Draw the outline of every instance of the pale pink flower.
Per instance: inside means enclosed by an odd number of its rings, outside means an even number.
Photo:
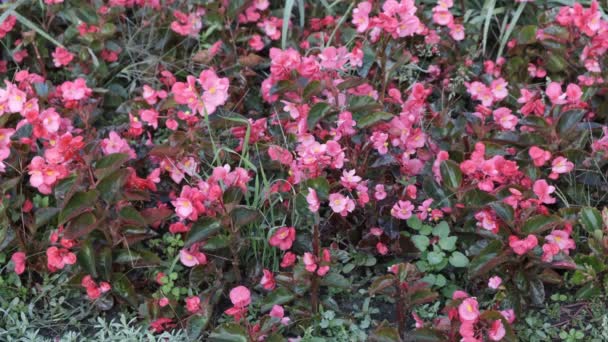
[[[463,300],[463,302],[458,306],[458,311],[461,321],[466,321],[473,322],[477,320],[479,316],[478,302],[475,297],[471,297]]]
[[[498,276],[494,276],[490,278],[488,282],[488,287],[495,290],[501,285],[502,281],[502,279]]]

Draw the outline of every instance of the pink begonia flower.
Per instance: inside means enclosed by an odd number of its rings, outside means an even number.
[[[412,312],[412,316],[415,322],[415,327],[416,329],[423,328],[424,326],[424,322],[416,312]]]
[[[500,125],[503,129],[508,130],[514,130],[518,122],[518,118],[514,115],[513,115],[511,110],[505,107],[501,107],[493,111],[493,117],[495,122]]]
[[[388,253],[388,249],[386,245],[381,242],[379,242],[376,244],[376,248],[379,254],[384,255],[386,255]]]
[[[547,96],[554,105],[558,105],[567,103],[566,96],[567,98],[567,94],[562,92],[562,85],[556,82],[551,82],[546,88],[545,92]]]
[[[11,260],[14,265],[14,270],[17,275],[21,275],[25,271],[26,263],[26,254],[23,252],[16,252],[12,255]]]
[[[434,22],[439,25],[444,26],[448,26],[452,24],[454,20],[452,13],[448,10],[444,8],[438,6],[434,8],[433,9],[433,15],[432,17]]]
[[[373,144],[374,148],[378,151],[379,154],[383,155],[387,153],[389,144],[387,140],[388,140],[389,136],[388,134],[379,132],[374,132],[371,137],[370,140]]]
[[[197,265],[204,265],[207,263],[207,259],[206,255],[198,250],[198,245],[195,244],[188,249],[181,249],[179,254],[181,263],[185,266],[189,267],[193,267]]]
[[[316,190],[312,189],[313,188],[308,188],[308,194],[306,195],[306,199],[308,204],[309,210],[312,212],[316,212],[318,211],[320,207],[320,203],[317,195]]]
[[[525,254],[532,249],[537,246],[538,240],[535,235],[530,234],[524,239],[520,239],[514,235],[509,236],[509,245],[513,250],[516,254],[521,255]]]
[[[289,250],[292,246],[293,242],[295,241],[296,235],[296,229],[293,227],[286,227],[288,226],[279,228],[269,239],[269,244],[274,247],[277,247],[282,250]]]
[[[310,253],[306,252],[303,256],[303,262],[307,271],[312,273],[313,271],[314,273],[317,268],[316,259],[314,255]]]
[[[201,310],[200,301],[201,303],[200,297],[198,296],[190,296],[192,297],[188,297],[185,299],[186,305],[187,310],[191,313],[195,313]]]
[[[47,257],[47,266],[49,271],[53,272],[59,269],[63,269],[67,265],[71,265],[75,264],[77,259],[75,254],[71,252],[65,248],[59,248],[55,246],[52,246],[47,249],[46,253]]]
[[[414,205],[409,201],[403,201],[399,200],[392,208],[391,211],[391,215],[399,219],[405,220],[409,219],[412,215],[412,211],[414,210]]]
[[[478,302],[475,297],[471,297],[463,300],[463,302],[459,305],[458,310],[459,316],[461,321],[465,321],[472,322],[476,321],[479,316]]]
[[[270,317],[276,318],[280,319],[284,317],[284,309],[282,306],[278,305],[273,305],[273,306],[269,314]]]
[[[64,82],[60,87],[61,93],[64,100],[72,101],[76,101],[88,98],[92,94],[92,90],[86,86],[86,81],[82,78],[78,78],[72,82],[68,81]]]
[[[384,232],[382,228],[376,227],[374,227],[370,229],[370,234],[372,234],[374,236],[378,237],[382,236]]]
[[[103,139],[101,143],[101,148],[105,155],[116,153],[123,153],[128,154],[130,158],[134,159],[136,156],[135,151],[131,148],[126,140],[121,138],[119,134],[114,131],[111,131],[108,138]]]
[[[284,268],[290,267],[294,265],[296,260],[296,256],[295,254],[291,252],[288,252],[283,256],[280,266]]]
[[[498,276],[494,276],[490,278],[488,282],[488,287],[495,290],[501,285],[502,281],[502,279]]]
[[[343,46],[338,48],[331,46],[325,48],[319,56],[321,62],[321,66],[326,69],[333,70],[341,70],[348,59],[349,54],[347,49]]]
[[[346,216],[355,209],[355,205],[354,201],[350,198],[338,193],[334,193],[329,195],[329,204],[331,208],[335,213],[338,213],[342,216]]]
[[[164,307],[168,305],[170,301],[169,300],[167,297],[164,297],[159,300],[159,305],[160,307]]]
[[[501,315],[506,319],[509,324],[512,324],[515,320],[516,316],[514,310],[512,309],[506,309],[508,310],[504,310],[500,311]]]
[[[541,179],[536,181],[533,185],[533,191],[538,198],[541,203],[548,204],[552,204],[556,202],[556,198],[550,196],[555,190],[555,186],[549,186],[545,179]]]
[[[141,118],[141,120],[147,123],[155,129],[158,128],[158,118],[159,114],[156,110],[150,109],[139,110],[139,115]]]
[[[559,174],[563,174],[571,172],[574,168],[574,164],[567,159],[563,157],[559,156],[561,157],[556,157],[552,162],[552,166],[551,173],[549,176],[550,179],[557,179],[559,176]]]
[[[369,15],[372,9],[372,5],[368,0],[363,2],[359,3],[357,7],[353,10],[352,17],[352,22],[357,28],[357,32],[361,33],[366,31],[368,29],[370,21]]]
[[[545,163],[551,159],[551,153],[548,151],[543,150],[540,148],[536,146],[532,146],[529,151],[529,155],[532,159],[534,164],[536,167],[540,167],[544,165]]]
[[[264,269],[263,272],[263,276],[260,282],[260,284],[264,289],[269,290],[274,290],[276,286],[276,282],[274,277],[271,271]]]
[[[60,67],[69,65],[69,63],[73,60],[74,56],[74,55],[67,50],[61,47],[57,47],[53,53],[52,52],[53,62],[55,66],[56,67]]]
[[[354,189],[357,185],[362,179],[361,177],[356,175],[356,170],[353,169],[349,171],[343,170],[342,177],[341,175],[340,181],[341,185],[350,190]]]
[[[461,24],[452,24],[447,27],[450,29],[450,35],[453,39],[457,41],[461,41],[464,40],[465,36],[465,29],[463,25]]]
[[[229,82],[228,78],[221,78],[217,76],[214,70],[208,69],[201,72],[199,76],[199,81],[204,91],[202,97],[202,99],[206,114],[213,114],[218,106],[225,104],[228,98],[228,94]]]
[[[560,250],[564,251],[565,254],[569,254],[569,249],[575,249],[576,245],[574,240],[570,238],[570,234],[566,231],[562,230],[554,230],[546,237],[546,241],[548,241],[556,245]]]
[[[502,322],[502,320],[498,319],[493,322],[488,332],[488,337],[493,341],[501,341],[506,334],[506,331],[504,326]]]
[[[261,36],[257,34],[254,34],[250,39],[248,43],[251,48],[256,51],[259,51],[263,49],[264,47],[264,43]]]
[[[237,320],[241,319],[247,311],[247,307],[251,302],[251,295],[250,290],[243,286],[237,286],[231,290],[229,296],[232,303],[233,307],[226,310],[225,313],[232,316]]]
[[[190,13],[187,15],[179,11],[174,11],[174,15],[176,20],[171,23],[170,28],[175,32],[183,36],[190,36],[194,37],[197,36],[202,27],[202,21],[199,14],[195,13]]]
[[[500,78],[491,82],[490,88],[492,95],[493,96],[495,100],[501,100],[507,97],[508,95],[508,84],[504,79]]]
[[[383,184],[377,184],[375,187],[374,198],[379,201],[385,199],[387,195]]]

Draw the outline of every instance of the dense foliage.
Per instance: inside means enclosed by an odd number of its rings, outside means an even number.
[[[16,325],[14,311],[29,303],[29,313],[65,304],[42,301],[40,293],[64,293],[69,304],[110,319],[126,312],[152,333],[176,334],[171,339],[231,341],[334,340],[507,341],[533,339],[522,323],[534,327],[538,320],[525,312],[568,297],[579,303],[605,298],[608,287],[608,175],[608,98],[605,77],[608,26],[598,2],[487,0],[285,1],[21,0],[0,5],[0,37],[3,46],[0,67],[5,82],[0,90],[0,238],[0,333]],[[544,333],[575,341],[584,333],[577,330],[555,332],[547,328]],[[49,339],[75,333],[56,327],[41,331]],[[96,324],[89,336],[99,336],[101,327]],[[123,316],[124,337],[131,327]],[[607,332],[592,335],[601,340]]]

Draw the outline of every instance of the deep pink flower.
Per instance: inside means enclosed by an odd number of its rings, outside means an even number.
[[[54,65],[57,67],[67,66],[73,59],[74,55],[67,50],[61,47],[57,47],[53,53],[52,54]]]
[[[545,179],[541,179],[536,181],[533,185],[533,191],[538,198],[541,203],[548,204],[552,204],[556,202],[555,198],[550,196],[555,190],[555,186],[549,186]]]
[[[281,267],[285,268],[293,266],[296,260],[296,256],[295,254],[291,252],[287,252],[283,257],[281,262],[280,265]]]
[[[513,250],[516,254],[521,255],[525,254],[532,249],[538,245],[538,241],[535,235],[530,234],[524,239],[520,239],[514,235],[509,236],[509,245]]]
[[[536,146],[532,146],[529,151],[529,154],[532,159],[535,166],[540,167],[544,165],[547,161],[551,159],[551,153],[548,151],[543,150],[540,148]]]
[[[462,322],[466,321],[471,322],[476,321],[479,316],[478,302],[475,297],[471,297],[463,300],[463,302],[459,305],[458,310],[459,316]]]
[[[276,286],[276,282],[273,275],[271,271],[264,269],[263,272],[263,276],[260,282],[260,284],[264,289],[269,290],[273,290]]]
[[[493,341],[498,341],[502,340],[506,333],[506,332],[505,328],[502,322],[502,320],[498,319],[493,322],[489,329],[488,333],[488,337]]]
[[[71,265],[75,264],[77,259],[75,254],[71,252],[65,248],[59,248],[55,246],[51,246],[46,250],[47,258],[47,266],[49,271],[53,272],[59,269],[63,269],[67,265]]]
[[[313,188],[308,188],[308,194],[306,195],[306,199],[308,204],[309,210],[312,212],[316,212],[319,210],[320,204],[316,191],[317,190],[311,189]]]
[[[14,270],[17,275],[21,275],[25,270],[26,264],[26,254],[23,252],[17,252],[12,255],[11,260],[13,262],[14,266]]]
[[[251,294],[248,288],[241,286],[237,286],[231,290],[229,296],[232,303],[235,307],[242,308],[248,306],[251,302]]]
[[[198,296],[190,296],[192,297],[188,297],[185,299],[186,305],[187,310],[191,313],[195,313],[201,310],[200,301],[201,303],[200,297]]]
[[[290,249],[296,237],[296,229],[293,227],[281,227],[270,237],[269,242],[270,245],[278,248],[285,251]]]
[[[409,201],[402,201],[400,200],[393,206],[391,210],[391,214],[392,216],[400,219],[405,220],[409,219],[412,215],[412,211],[414,210],[414,205]]]

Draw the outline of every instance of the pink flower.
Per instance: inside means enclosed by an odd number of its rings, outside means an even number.
[[[391,210],[391,214],[392,216],[400,219],[405,220],[409,219],[412,215],[412,211],[414,210],[414,205],[409,201],[402,201],[400,200],[393,206]]]
[[[560,156],[560,157],[555,158],[552,162],[552,172],[549,178],[553,179],[557,179],[559,174],[569,173],[569,172],[573,170],[574,166],[574,164],[566,159],[566,158]]]
[[[254,34],[250,39],[248,43],[249,43],[249,45],[253,50],[258,51],[262,50],[264,47],[264,43],[261,36],[257,34]]]
[[[458,310],[459,315],[462,322],[466,321],[473,322],[477,320],[479,316],[478,302],[475,297],[471,297],[463,300],[463,302],[459,305]]]
[[[357,7],[353,10],[352,17],[352,22],[357,28],[357,32],[361,33],[366,31],[368,29],[370,20],[369,15],[371,11],[372,7],[371,3],[368,0],[363,2],[359,3]]]
[[[355,204],[353,200],[338,193],[334,193],[329,195],[329,204],[332,210],[336,213],[338,213],[343,216],[347,216],[348,214],[354,210]]]
[[[158,128],[158,118],[159,114],[156,110],[150,109],[144,109],[146,110],[141,110],[139,111],[139,115],[143,121],[147,123],[153,127],[154,129]]]
[[[17,252],[12,255],[11,260],[13,262],[14,266],[14,270],[17,275],[21,275],[25,271],[26,263],[26,254],[23,252]]]
[[[264,289],[269,290],[273,290],[276,286],[276,282],[273,275],[271,271],[264,269],[263,272],[263,276],[260,282],[260,284]]]
[[[559,247],[559,249],[565,252],[565,254],[569,254],[569,249],[575,249],[576,245],[573,239],[570,238],[570,234],[563,230],[553,230],[550,235],[546,236],[546,240],[554,244]]]
[[[311,189],[313,188],[308,188],[308,195],[307,193],[306,198],[309,208],[310,212],[316,212],[319,210],[320,204],[316,191],[317,190]]]
[[[460,41],[464,40],[465,36],[465,29],[463,25],[461,24],[456,24],[452,24],[447,27],[450,29],[450,36],[456,41]]]
[[[171,23],[170,28],[175,32],[183,36],[189,36],[196,37],[202,27],[202,22],[199,15],[195,13],[191,13],[187,15],[179,11],[176,11],[173,13],[176,19],[176,20]]]
[[[160,307],[164,307],[169,304],[169,299],[166,297],[164,297],[159,300],[159,305]]]
[[[53,60],[55,67],[59,67],[66,66],[73,60],[74,56],[74,55],[67,50],[61,47],[57,47],[53,53],[52,54]]]
[[[213,69],[209,69],[201,72],[199,76],[199,81],[204,91],[202,97],[203,104],[206,111],[200,113],[209,115],[214,113],[217,107],[225,104],[228,98],[228,94],[229,82],[228,78],[219,78]]]
[[[582,91],[578,85],[574,84],[569,84],[567,87],[566,91],[566,95],[568,99],[568,102],[571,103],[575,104],[579,102],[582,96]]]
[[[338,48],[331,46],[325,48],[319,56],[321,62],[321,66],[326,69],[333,70],[341,70],[346,62],[348,61],[348,50],[343,46]]]
[[[552,204],[556,202],[555,198],[550,196],[555,190],[555,186],[549,186],[547,182],[543,179],[535,181],[533,187],[533,191],[538,198],[541,203],[548,204]]]
[[[193,267],[197,265],[206,265],[207,261],[206,255],[198,250],[198,245],[195,244],[188,249],[182,249],[179,254],[181,263],[188,267]]]
[[[121,138],[119,134],[112,130],[109,134],[108,138],[102,140],[101,145],[102,150],[105,155],[116,153],[124,153],[129,155],[133,160],[136,156],[135,151],[131,148],[126,140]]]
[[[350,190],[354,189],[357,185],[362,179],[361,177],[356,175],[356,170],[353,169],[349,171],[343,170],[342,176],[340,180],[341,185]]]
[[[279,228],[270,238],[269,243],[270,245],[278,248],[285,251],[290,249],[296,237],[296,229],[293,227],[286,227],[288,226]]]
[[[295,254],[291,252],[287,252],[283,257],[281,262],[280,265],[281,267],[285,268],[293,266],[296,260],[296,256]]]
[[[532,159],[535,166],[540,167],[546,163],[547,161],[551,159],[551,153],[548,151],[543,150],[540,148],[536,146],[532,146],[529,151],[529,154]]]
[[[489,329],[488,333],[488,337],[493,341],[498,341],[502,340],[506,333],[506,332],[505,328],[502,322],[502,320],[498,319],[493,322]]]
[[[535,235],[530,234],[524,239],[520,239],[514,235],[509,236],[509,245],[513,250],[516,254],[521,255],[525,254],[532,249],[538,245],[538,241]]]
[[[64,82],[59,88],[60,88],[63,99],[67,101],[76,101],[88,98],[92,94],[92,90],[86,86],[86,81],[82,78],[77,78],[74,82],[68,81]]]
[[[543,254],[541,258],[543,262],[550,262],[552,261],[554,256],[558,254],[560,250],[559,246],[553,243],[547,243],[542,246]]]
[[[59,269],[63,269],[67,265],[71,265],[75,264],[77,259],[75,254],[71,252],[65,248],[59,248],[55,246],[52,246],[47,249],[46,253],[47,257],[47,266],[49,271],[53,272]]]
[[[388,253],[388,249],[386,245],[381,242],[379,242],[376,244],[376,248],[379,254],[384,255],[386,255]]]
[[[490,89],[493,96],[495,100],[501,100],[507,97],[508,95],[508,84],[504,79],[500,78],[491,82]]]
[[[562,93],[562,88],[560,84],[556,82],[551,82],[547,87],[545,92],[547,96],[554,105],[558,105],[567,103],[566,98],[567,94],[566,93]]]
[[[273,305],[273,306],[269,314],[270,317],[276,318],[280,319],[284,317],[284,309],[282,306],[278,305]]]
[[[452,13],[448,10],[444,8],[438,6],[434,8],[433,9],[433,21],[437,24],[443,26],[447,26],[452,24],[454,19]]]
[[[232,303],[235,307],[243,308],[244,307],[248,306],[251,302],[251,295],[250,290],[243,286],[239,286],[234,288],[230,291],[230,292],[229,296]]]
[[[504,310],[500,311],[501,315],[506,319],[508,323],[512,324],[515,320],[516,317],[513,309],[506,309],[508,310]]]
[[[193,213],[194,209],[194,208],[191,201],[187,198],[184,198],[180,197],[170,203],[175,207],[176,214],[182,219],[186,219]]]
[[[200,297],[196,296],[190,296],[192,297],[188,297],[185,299],[186,305],[187,310],[191,313],[195,313],[201,310],[200,301],[201,303]]]
[[[490,278],[488,282],[488,287],[495,290],[501,285],[502,281],[502,279],[498,276],[494,276]]]
[[[384,185],[382,184],[377,184],[375,187],[374,198],[379,201],[384,199],[385,197],[386,199],[387,194],[385,191]]]
[[[500,125],[503,129],[508,130],[513,130],[516,126],[518,122],[518,118],[512,114],[511,110],[505,107],[501,107],[493,111],[493,115],[494,121]]]

